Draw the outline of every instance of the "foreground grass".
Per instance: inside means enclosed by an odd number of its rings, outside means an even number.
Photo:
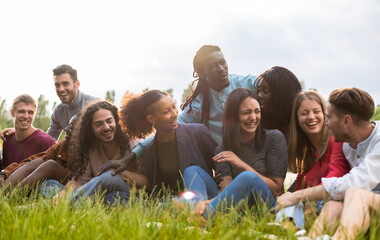
[[[189,215],[188,210],[177,210],[171,204],[163,205],[155,199],[146,200],[133,196],[130,202],[125,206],[118,206],[111,208],[105,207],[99,197],[93,201],[89,200],[74,209],[66,199],[62,201],[55,207],[51,200],[37,197],[34,192],[30,197],[17,191],[11,194],[5,195],[0,192],[0,239],[272,239],[273,235],[280,239],[295,239],[293,229],[283,229],[267,225],[268,222],[273,222],[275,217],[271,212],[263,208],[249,208],[245,206],[239,213],[232,209],[226,214],[218,214],[214,222],[203,228],[198,228],[198,222],[189,223],[187,219]],[[370,239],[380,239],[380,231],[374,222],[370,235]],[[161,228],[156,224],[157,222],[162,223]]]

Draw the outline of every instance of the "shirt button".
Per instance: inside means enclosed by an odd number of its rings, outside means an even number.
[[[61,158],[61,155],[58,155],[58,158]]]
[[[357,158],[360,158],[360,155],[357,155]]]

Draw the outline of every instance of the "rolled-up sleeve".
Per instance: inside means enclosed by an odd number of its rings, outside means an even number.
[[[358,187],[370,191],[378,185],[380,181],[380,141],[376,142],[378,143],[368,147],[371,148],[369,153],[364,156],[364,160],[357,166],[352,168],[350,172],[341,177],[322,178],[322,183],[326,190],[331,196],[335,200],[339,200],[343,199],[346,190],[351,187]]]

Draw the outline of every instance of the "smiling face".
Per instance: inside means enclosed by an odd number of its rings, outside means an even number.
[[[27,130],[32,127],[32,123],[35,115],[36,108],[33,104],[29,104],[22,102],[20,102],[16,104],[15,108],[11,110],[11,116],[14,117],[14,124],[16,131],[23,131]]]
[[[268,83],[265,79],[262,79],[259,84],[258,88],[257,89],[258,96],[260,100],[261,108],[263,112],[270,113],[272,108],[271,103],[271,88]]]
[[[149,112],[153,113],[147,116],[147,120],[152,123],[154,123],[154,127],[158,130],[167,130],[165,131],[175,130],[178,126],[177,120],[178,114],[178,110],[170,96],[166,95],[162,96],[160,100],[156,102],[149,107]]]
[[[217,91],[219,91],[226,87],[229,83],[228,74],[228,66],[223,54],[221,51],[215,51],[210,53],[205,57],[203,70],[201,75],[208,83],[210,87]]]
[[[241,134],[242,138],[244,142],[248,141],[254,138],[255,134],[261,118],[260,105],[257,100],[251,97],[247,97],[244,101],[242,101],[239,107],[239,122]]]
[[[325,123],[325,119],[324,114],[322,108],[322,106],[314,100],[306,98],[301,103],[299,109],[298,107],[297,116],[298,122],[301,128],[309,138],[315,135],[322,134],[322,131]]]
[[[104,109],[100,109],[94,113],[92,124],[92,128],[95,136],[98,140],[104,143],[108,143],[113,141],[114,139],[116,128],[116,124],[115,120],[111,111]]]
[[[329,103],[327,107],[326,118],[326,126],[331,130],[334,137],[335,142],[343,142],[348,141],[348,139],[344,131],[344,119],[343,117],[339,117],[335,108],[335,107],[330,104]]]
[[[54,77],[54,85],[55,83],[56,92],[62,103],[68,104],[72,104],[74,102],[78,95],[79,79],[74,82],[69,73],[65,73]]]

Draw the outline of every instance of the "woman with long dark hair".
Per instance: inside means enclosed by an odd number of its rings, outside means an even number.
[[[283,183],[286,173],[288,163],[286,141],[282,133],[277,130],[267,130],[261,127],[261,110],[257,94],[252,90],[244,88],[238,88],[229,95],[226,102],[223,119],[223,144],[216,149],[216,155],[213,159],[215,162],[217,171],[222,174],[221,193],[214,199],[208,201],[200,202],[196,210],[196,214],[203,214],[204,218],[213,216],[221,208],[223,201],[227,201],[227,207],[235,204],[242,200],[247,198],[250,205],[256,204],[258,199],[262,200],[270,207],[274,206],[274,198],[283,191]]]
[[[302,89],[301,85],[296,76],[290,71],[284,67],[274,66],[262,73],[254,82],[254,86],[257,90],[258,96],[259,97],[262,111],[262,124],[265,129],[279,129],[287,139],[290,120],[293,103],[296,96]]]

